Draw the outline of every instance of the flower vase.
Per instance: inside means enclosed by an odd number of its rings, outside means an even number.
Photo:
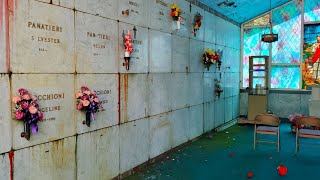
[[[23,137],[27,139],[28,140],[30,140],[30,136],[31,132],[30,124],[28,122],[24,121],[24,132],[21,133],[21,137]]]
[[[86,117],[85,124],[89,127],[90,127],[91,121],[91,112],[90,111],[86,111]]]
[[[124,55],[125,63],[126,64],[124,64],[126,68],[126,70],[130,70],[129,69],[130,55],[129,52],[125,52],[125,57]]]

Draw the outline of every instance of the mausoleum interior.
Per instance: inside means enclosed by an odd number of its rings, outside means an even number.
[[[261,180],[282,179],[319,179],[320,155],[320,0],[0,0],[0,180],[96,180],[119,179],[146,180],[161,179],[220,180],[257,179]]]

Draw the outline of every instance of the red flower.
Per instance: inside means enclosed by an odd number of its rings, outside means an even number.
[[[22,95],[24,95],[28,93],[28,91],[22,88],[21,88],[17,91]]]
[[[29,103],[26,101],[20,101],[20,103],[19,103],[22,108],[24,109],[28,109],[29,107]]]
[[[287,170],[286,166],[282,165],[280,165],[280,167],[279,165],[277,169],[280,176],[285,176],[287,174]]]
[[[24,119],[22,118],[26,115],[21,111],[16,111],[15,116],[15,118],[19,120]]]
[[[82,86],[81,89],[82,93],[83,92],[87,90],[89,90],[89,88],[85,86]]]
[[[253,177],[253,173],[251,172],[250,171],[247,175],[248,178],[252,178]]]
[[[38,111],[39,121],[43,121],[43,113],[40,111]]]

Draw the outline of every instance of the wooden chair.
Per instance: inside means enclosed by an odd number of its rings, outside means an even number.
[[[296,123],[296,147],[295,152],[296,154],[299,150],[299,144],[300,146],[299,138],[320,138],[320,130],[308,129],[300,129],[298,128],[302,126],[307,127],[315,127],[319,129],[320,127],[320,118],[316,117],[302,117],[298,119]]]
[[[278,147],[278,153],[280,150],[280,129],[279,124],[280,126],[280,120],[276,115],[270,114],[260,114],[256,116],[254,122],[254,150],[256,149],[256,145],[258,142],[277,143]],[[257,139],[257,134],[261,134],[276,135],[277,137],[277,141],[265,140],[261,139]]]

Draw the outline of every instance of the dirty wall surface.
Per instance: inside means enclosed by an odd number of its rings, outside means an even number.
[[[127,171],[142,163],[225,123],[238,117],[239,113],[239,99],[240,31],[239,27],[196,6],[184,0],[105,0],[0,0],[0,90],[2,96],[0,100],[0,175],[2,180],[12,179],[109,179]],[[37,135],[32,135],[30,141],[20,137],[24,125],[12,116],[11,98],[19,88],[24,88],[39,97],[39,104],[44,110],[44,121],[38,123],[39,131]],[[104,110],[96,114],[96,120],[88,127],[82,124],[85,114],[75,108],[75,95],[83,84],[98,92],[99,99],[103,101]],[[202,62],[202,54],[206,48],[223,51],[221,70],[213,66],[207,71]],[[126,70],[124,64],[123,32],[132,32],[134,50],[131,56],[130,70]],[[177,25],[170,16],[170,6],[176,2],[183,12],[180,31],[176,29]],[[192,32],[194,16],[198,12],[203,16],[202,24],[195,37]],[[221,80],[223,92],[219,98],[215,94],[215,79]],[[60,98],[42,98],[51,96]],[[129,15],[125,13],[128,9]]]

